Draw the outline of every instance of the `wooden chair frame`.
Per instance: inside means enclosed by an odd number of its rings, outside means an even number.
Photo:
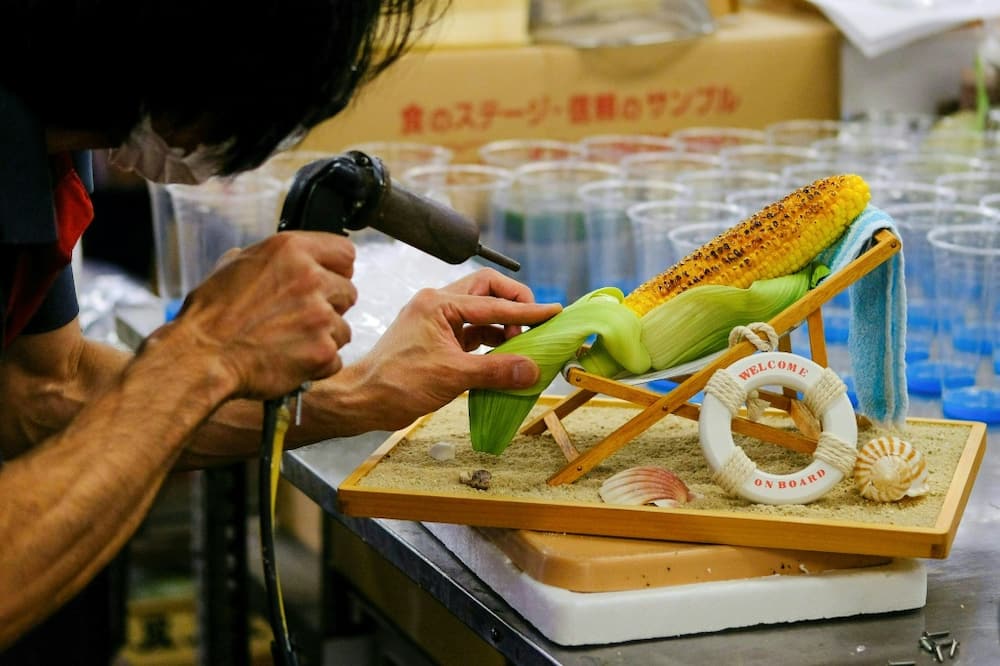
[[[574,482],[667,415],[674,414],[694,420],[699,419],[700,407],[688,401],[703,388],[715,372],[756,351],[751,341],[743,340],[727,349],[720,355],[690,375],[679,377],[680,383],[668,393],[663,394],[591,374],[580,368],[570,368],[566,380],[577,389],[521,428],[522,434],[539,435],[548,429],[568,460],[567,465],[548,479],[549,486]],[[768,322],[779,336],[779,350],[791,351],[789,333],[804,321],[807,325],[811,359],[824,368],[828,363],[823,328],[821,306],[901,250],[901,242],[891,231],[883,229],[877,232],[870,247],[842,269],[831,275]],[[642,408],[639,413],[582,454],[574,446],[561,420],[598,394],[603,394],[631,402]],[[731,430],[802,452],[811,453],[816,448],[816,439],[801,429],[799,433],[783,430],[734,416]],[[774,407],[789,413],[794,413],[795,391],[786,388],[783,393],[760,391],[761,396]]]

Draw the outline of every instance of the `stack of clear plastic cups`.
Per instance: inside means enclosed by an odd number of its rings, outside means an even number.
[[[624,157],[620,163],[626,177],[631,179],[676,181],[677,177],[690,172],[708,170],[717,170],[722,168],[723,164],[722,158],[717,155],[685,151],[638,153]]]
[[[985,131],[964,127],[937,126],[923,136],[917,144],[917,151],[926,154],[941,154],[960,155],[968,157],[978,157],[995,146],[995,132]]]
[[[858,168],[870,168],[874,166],[893,166],[900,157],[912,152],[912,144],[903,138],[872,136],[862,136],[846,133],[836,138],[819,140],[810,146],[818,152],[820,160],[848,164],[858,165]]]
[[[899,180],[936,184],[938,178],[946,174],[982,171],[986,169],[986,163],[973,156],[952,153],[932,152],[916,152],[897,156],[893,161],[892,166],[895,178]]]
[[[1000,213],[1000,192],[996,193],[983,196],[978,203],[979,206],[993,212]]]
[[[892,110],[870,110],[853,114],[844,121],[845,127],[845,133],[860,137],[874,137],[903,139],[913,146],[917,146],[934,125],[936,118],[933,114],[918,112],[911,112]]]
[[[675,240],[671,240],[671,232],[681,227],[697,224],[703,225],[713,233],[706,238],[703,233],[698,239],[707,240],[738,223],[745,215],[745,210],[736,205],[718,202],[674,200],[635,204],[627,209],[626,214],[631,225],[636,248],[639,282],[643,283],[668,269],[683,257],[675,247]],[[656,380],[646,384],[652,391],[666,392],[675,387],[675,383],[669,380]],[[692,398],[693,403],[701,400],[700,393]]]
[[[883,180],[891,177],[892,171],[890,167],[874,164],[866,164],[848,160],[827,159],[786,166],[782,171],[783,186],[790,191],[812,183],[817,180],[835,175],[852,173],[860,176],[869,184],[874,180]]]
[[[640,276],[637,270],[635,246],[632,231],[626,211],[631,206],[638,203],[673,200],[686,197],[690,190],[680,185],[666,181],[615,179],[585,184],[579,188],[579,195],[583,202],[587,236],[587,255],[589,274],[589,290],[605,287],[617,287],[627,294],[638,285]]]
[[[928,233],[928,241],[933,249],[933,270],[940,277],[936,297],[941,358],[940,370],[942,412],[946,418],[982,421],[992,425],[1000,424],[1000,291],[1000,225],[994,224],[937,226]]]
[[[585,293],[589,284],[586,256],[586,230],[584,205],[578,189],[586,183],[622,177],[622,171],[615,165],[575,161],[531,163],[515,169],[512,182],[496,191],[493,202],[493,222],[498,232],[503,229],[503,246],[509,256],[522,259],[522,269],[518,277],[531,287],[537,300],[543,302],[559,302],[566,305]]]
[[[700,126],[681,129],[672,133],[671,137],[681,142],[685,151],[712,154],[717,154],[724,148],[744,145],[767,144],[767,138],[763,130],[730,127]]]
[[[449,148],[440,145],[414,142],[398,141],[374,141],[355,144],[347,147],[343,151],[357,150],[380,159],[389,171],[392,177],[403,174],[409,169],[416,166],[435,164],[448,164],[454,159],[454,152]]]
[[[279,152],[273,155],[262,165],[257,169],[257,173],[266,176],[275,178],[283,182],[289,188],[298,171],[306,165],[316,161],[335,157],[340,153],[314,150],[300,150],[296,149]]]
[[[884,208],[890,205],[947,202],[956,202],[957,194],[954,190],[941,186],[922,182],[908,181],[889,178],[868,181],[871,194],[871,204],[879,208]]]
[[[181,284],[180,254],[176,219],[172,200],[166,185],[147,181],[148,192],[150,197],[156,277],[156,293],[164,302],[164,313],[165,321],[171,321],[176,315],[182,304],[184,293]]]
[[[905,204],[885,206],[884,210],[895,222],[902,241],[907,305],[906,340],[907,384],[911,395],[937,397],[941,390],[941,341],[937,309],[947,304],[937,294],[943,283],[943,275],[935,267],[931,244],[928,239],[929,233],[935,229],[971,224],[1000,224],[1000,214],[970,205],[945,202]]]
[[[493,214],[492,205],[497,192],[509,185],[513,178],[513,172],[508,169],[488,165],[455,163],[446,164],[417,166],[406,171],[401,178],[401,183],[412,191],[435,200],[457,211],[475,222],[480,230],[480,238],[484,244],[503,253],[503,235],[493,228]],[[469,261],[482,262],[476,257]]]
[[[723,168],[719,169],[688,172],[677,176],[676,181],[690,189],[692,200],[723,203],[727,195],[736,191],[775,187],[781,187],[781,178],[780,174],[767,171],[755,170],[732,170]]]
[[[811,148],[799,146],[773,145],[768,145],[751,145],[727,147],[721,150],[719,154],[723,158],[724,168],[731,170],[744,170],[772,172],[780,174],[785,167],[817,160],[819,156],[817,151]]]
[[[586,159],[599,162],[618,164],[627,156],[639,154],[669,152],[682,149],[682,145],[675,139],[661,136],[634,134],[604,134],[585,137],[579,143],[583,147]]]
[[[718,228],[732,227],[743,219],[747,211],[737,205],[720,202],[702,201],[674,200],[635,204],[626,210],[636,246],[637,269],[640,283],[657,275],[670,267],[685,255],[677,255],[669,235],[672,230],[685,225],[696,223],[714,224]]]
[[[766,187],[741,190],[737,190],[726,195],[724,199],[725,203],[737,205],[745,211],[746,215],[750,215],[759,211],[769,205],[779,201],[789,194],[788,190],[782,187]]]
[[[283,183],[275,179],[251,172],[232,179],[215,179],[198,186],[172,184],[167,186],[174,208],[180,259],[181,289],[185,295],[198,286],[207,275],[213,271],[223,254],[232,248],[242,248],[259,241],[275,232],[279,221],[279,205],[283,191]]]
[[[578,143],[547,139],[537,139],[525,138],[494,141],[480,146],[478,150],[479,159],[485,164],[505,168],[514,169],[535,163],[544,162],[581,161],[586,160],[586,149]]]
[[[772,123],[764,127],[764,131],[769,144],[779,145],[809,147],[817,141],[837,138],[844,131],[845,125],[842,121],[824,119],[794,119]]]
[[[954,191],[958,203],[977,205],[981,202],[983,198],[991,194],[1000,193],[1000,172],[994,171],[972,171],[968,172],[945,174],[938,177],[935,182],[936,185]]]

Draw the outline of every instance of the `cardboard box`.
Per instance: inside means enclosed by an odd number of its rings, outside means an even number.
[[[349,109],[311,131],[302,148],[338,151],[354,143],[383,140],[423,142],[444,145],[456,151],[455,161],[475,161],[478,146],[496,139],[541,137],[574,140],[596,134],[619,133],[667,134],[682,127],[712,125],[755,127],[790,118],[837,118],[840,112],[840,33],[814,12],[745,8],[708,36],[684,42],[656,45],[582,50],[556,45],[536,45],[514,48],[447,49],[411,52],[361,92]]]

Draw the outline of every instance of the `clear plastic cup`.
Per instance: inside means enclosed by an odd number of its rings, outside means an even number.
[[[821,139],[810,146],[818,152],[820,160],[837,162],[846,165],[854,165],[852,171],[868,168],[873,165],[893,165],[899,157],[912,151],[912,144],[903,138],[879,136],[861,136],[853,134],[843,134],[837,138]]]
[[[679,175],[695,171],[722,169],[723,163],[721,156],[684,151],[639,153],[624,157],[620,163],[626,177],[632,179],[650,179],[674,181]]]
[[[717,169],[691,172],[679,175],[675,181],[690,188],[692,200],[722,203],[727,195],[734,192],[751,189],[756,189],[781,186],[781,174],[766,171],[754,170],[741,170]]]
[[[476,222],[480,229],[480,236],[484,243],[495,250],[503,252],[502,237],[492,226],[492,203],[497,192],[511,183],[514,174],[511,170],[487,165],[450,163],[450,164],[417,166],[407,170],[400,179],[401,183],[415,193],[428,197],[446,205]]]
[[[478,154],[481,161],[488,165],[512,169],[540,162],[575,161],[582,161],[586,159],[586,150],[581,144],[547,139],[511,139],[489,142],[479,147]]]
[[[291,186],[294,177],[301,168],[316,161],[335,157],[340,153],[314,150],[300,150],[296,149],[279,152],[273,155],[257,169],[257,173],[280,180],[285,184],[286,188]]]
[[[737,205],[718,202],[673,200],[635,204],[626,210],[636,245],[637,269],[640,283],[662,272],[677,262],[684,255],[678,256],[669,237],[670,231],[684,225],[695,223],[712,223],[731,227],[741,221],[745,211]]]
[[[723,148],[719,154],[723,158],[724,168],[734,170],[755,170],[776,173],[780,174],[785,167],[792,165],[813,161],[819,158],[819,153],[811,148],[799,146],[773,145],[746,145]]]
[[[952,127],[935,127],[920,139],[917,145],[918,152],[935,154],[940,153],[976,157],[993,147],[996,142],[995,133],[988,131],[982,131],[973,129]]]
[[[673,254],[677,261],[694,252],[711,240],[730,229],[734,225],[724,221],[683,224],[668,231],[667,238],[672,248]]]
[[[222,255],[230,249],[245,247],[263,239],[276,231],[279,218],[279,203],[284,189],[281,181],[251,172],[232,179],[214,179],[202,185],[194,186],[172,184],[167,186],[174,207],[180,256],[181,290],[185,294],[198,286],[215,267]]]
[[[439,145],[415,142],[397,141],[374,141],[350,145],[343,152],[356,150],[378,158],[382,161],[392,177],[403,174],[409,169],[417,166],[435,164],[448,164],[454,159],[454,152],[449,148]]]
[[[887,109],[880,110],[868,110],[853,114],[845,120],[845,134],[850,134],[861,137],[887,137],[903,139],[915,146],[923,136],[929,132],[936,122],[936,117],[932,114],[927,113],[902,111]]]
[[[184,294],[181,284],[181,267],[176,218],[172,201],[166,185],[147,181],[147,188],[150,199],[155,263],[156,293],[164,302],[164,315],[166,321],[170,321],[180,308]]]
[[[1000,213],[1000,192],[983,196],[978,203],[980,207],[984,208],[991,211]]]
[[[846,125],[841,121],[826,119],[794,119],[772,123],[764,127],[764,132],[769,144],[808,147],[820,140],[839,137]]]
[[[585,137],[579,144],[584,148],[586,159],[599,162],[618,164],[625,157],[637,154],[678,150],[683,146],[676,140],[668,137],[652,135],[605,134]]]
[[[945,279],[944,274],[934,268],[934,259],[928,236],[931,230],[969,224],[1000,224],[1000,215],[975,206],[953,203],[937,202],[885,206],[883,210],[894,220],[902,242],[907,306],[906,339],[907,380],[909,392],[916,395],[938,396],[941,390],[940,378],[941,340],[937,312],[941,303],[937,295]]]
[[[935,182],[936,185],[954,191],[958,203],[978,205],[983,197],[1000,192],[1000,173],[993,171],[974,171],[946,174],[938,177]]]
[[[522,268],[517,277],[529,285],[539,302],[559,302],[566,305],[585,293],[589,284],[586,256],[586,231],[584,205],[578,190],[585,183],[621,178],[621,170],[614,165],[574,161],[532,163],[516,169],[511,183],[499,189],[494,197],[493,220],[497,230],[503,229],[503,246],[506,253],[515,258],[522,257]]]
[[[737,191],[729,193],[725,198],[725,202],[736,205],[743,209],[745,217],[761,210],[771,204],[779,201],[790,193],[788,189],[781,187],[770,187],[768,188],[757,188]]]
[[[940,332],[942,361],[941,365],[942,409],[945,417],[981,421],[995,425],[1000,423],[1000,291],[1000,225],[992,224],[940,226],[928,232],[928,240],[933,249],[934,270],[940,277],[937,294],[938,327]]]
[[[939,177],[946,174],[981,171],[986,168],[985,163],[975,157],[953,153],[932,152],[918,152],[897,156],[891,165],[896,179],[935,184]]]
[[[639,278],[636,268],[634,240],[626,211],[631,205],[644,202],[672,200],[685,197],[688,193],[687,188],[673,182],[615,179],[585,184],[578,189],[584,206],[587,237],[587,255],[590,290],[608,286],[617,287],[627,294],[637,286]]]
[[[889,167],[877,165],[864,165],[848,160],[827,159],[786,166],[782,171],[783,186],[791,190],[810,184],[820,179],[841,174],[853,173],[859,175],[869,184],[874,180],[883,180],[891,177],[892,172]]]
[[[724,148],[743,145],[766,144],[768,139],[763,131],[754,129],[730,127],[700,126],[680,129],[672,133],[671,137],[681,142],[685,151],[713,154],[717,154]]]
[[[868,181],[871,194],[871,203],[877,207],[882,208],[893,205],[929,203],[930,204],[938,202],[944,203],[955,202],[957,198],[957,193],[951,189],[929,183],[892,179],[891,178]]]

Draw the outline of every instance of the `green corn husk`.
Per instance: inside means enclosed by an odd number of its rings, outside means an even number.
[[[702,357],[725,348],[731,331],[734,327],[760,321],[766,322],[803,296],[829,270],[816,264],[791,275],[756,281],[747,289],[723,285],[705,285],[692,288],[666,301],[642,317],[641,343],[649,354],[653,371],[670,368]],[[631,373],[618,362],[617,356],[599,338],[589,350],[579,356],[579,362],[588,372],[609,378]]]
[[[470,431],[473,450],[500,454],[513,438],[521,424],[540,396],[568,361],[572,359],[588,337],[597,333],[623,367],[636,374],[646,372],[650,366],[649,356],[638,342],[641,334],[639,316],[621,304],[624,296],[620,289],[604,288],[585,295],[548,321],[506,341],[490,352],[524,355],[533,359],[540,368],[539,380],[530,388],[505,392],[480,389],[471,390],[469,396]]]

